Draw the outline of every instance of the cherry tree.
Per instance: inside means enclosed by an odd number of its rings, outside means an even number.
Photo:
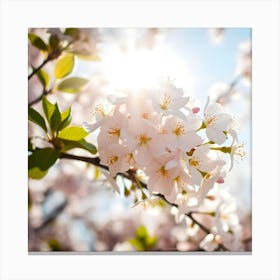
[[[131,59],[132,54],[138,53],[143,60],[143,54],[149,54],[162,43],[168,31],[163,29],[115,30],[105,29],[51,28],[47,29],[30,29],[29,34],[29,97],[28,112],[29,128],[28,149],[29,203],[30,250],[88,250],[145,251],[149,250],[178,251],[250,251],[250,235],[241,220],[236,197],[225,188],[228,177],[235,168],[235,160],[245,156],[243,143],[239,142],[235,116],[228,110],[237,85],[244,80],[250,88],[251,66],[250,45],[242,43],[233,80],[230,85],[223,84],[213,85],[204,100],[198,100],[186,89],[176,84],[176,78],[165,74],[151,84],[141,84],[131,77],[134,86],[113,88],[113,83],[106,75],[110,76],[106,59],[113,52],[120,53],[121,58],[119,68],[126,68],[119,78],[118,82],[129,78],[125,59],[129,57],[132,64],[141,67],[141,60]],[[95,211],[103,211],[101,215],[106,215],[106,209],[97,210],[98,206],[91,204],[89,197],[98,197],[100,188],[104,189],[103,197],[116,197],[135,211],[130,216],[119,218],[117,230],[110,222],[98,224],[90,215]],[[216,43],[221,41],[227,30],[210,30],[211,39],[218,35]],[[79,238],[71,236],[73,224],[77,224],[77,217],[82,218],[82,223],[75,227],[80,233]],[[145,215],[156,215],[153,226],[145,226]],[[84,72],[91,72],[88,61],[93,65],[95,76],[85,77]],[[153,74],[147,69],[149,79]],[[75,247],[75,242],[83,245]],[[93,192],[92,185],[97,187]]]

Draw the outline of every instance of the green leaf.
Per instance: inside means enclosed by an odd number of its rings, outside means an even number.
[[[144,238],[148,233],[146,227],[142,225],[141,225],[137,228],[136,233],[136,237],[139,238]]]
[[[43,51],[47,51],[47,46],[43,40],[38,36],[33,33],[28,33],[28,37],[31,44],[37,48]]]
[[[71,77],[64,80],[58,84],[57,88],[60,92],[61,91],[69,93],[77,93],[81,91],[84,86],[88,83],[88,80],[83,78],[75,77]]]
[[[50,78],[49,80],[49,76],[44,70],[40,69],[36,74],[39,80],[45,89],[48,86]]]
[[[58,138],[67,140],[76,141],[82,140],[82,139],[88,135],[88,131],[87,133],[83,128],[77,126],[73,126],[71,127],[67,127],[60,131],[58,135]]]
[[[66,28],[64,34],[65,35],[71,36],[74,40],[77,40],[79,38],[80,30],[77,28]]]
[[[45,121],[43,117],[42,117],[40,113],[33,109],[34,108],[29,107],[28,110],[28,120],[31,121],[39,126],[46,132],[47,132],[47,129]]]
[[[44,112],[47,119],[50,125],[50,123],[51,117],[55,109],[55,105],[48,101],[48,100],[44,95],[42,98],[42,103]]]
[[[52,148],[45,148],[41,149],[36,149],[32,154],[28,156],[28,174],[30,178],[36,179],[40,179],[46,175],[49,168],[53,165],[54,165],[59,156],[59,152],[56,150]]]
[[[92,154],[96,154],[97,153],[97,149],[96,148],[93,144],[89,143],[84,139],[82,139],[78,141],[72,141],[63,139],[59,139],[63,142],[63,147],[61,151],[65,152],[66,151],[76,148],[80,148],[86,150]]]
[[[40,179],[42,178],[47,174],[48,170],[42,171],[37,167],[32,167],[34,168],[30,168],[28,171],[28,177],[34,179]]]
[[[47,243],[48,243],[48,247],[50,248],[50,251],[63,251],[62,247],[61,246],[61,245],[57,239],[56,239],[53,238],[49,239]]]
[[[34,146],[32,142],[32,138],[30,136],[28,139],[28,151],[33,151],[34,150]]]
[[[54,50],[58,48],[59,46],[59,42],[60,44],[59,38],[55,35],[51,35],[49,39],[49,45],[51,50]]]
[[[142,244],[141,242],[140,242],[136,239],[129,239],[128,241],[130,244],[131,245],[136,249],[139,251],[144,251],[145,249]]]
[[[149,235],[149,234],[145,226],[144,225],[140,225],[136,230],[135,235],[136,233],[136,237],[134,239],[130,239],[129,242],[132,246],[134,246],[137,250],[144,251],[152,250],[156,244],[157,242],[157,238],[153,236]]]
[[[83,60],[92,61],[100,61],[100,56],[99,58],[98,54],[81,54],[77,52],[73,51],[72,53],[76,54],[77,55],[79,59]]]
[[[71,115],[71,107],[69,107],[65,112],[61,113],[61,123],[59,129],[60,130],[61,130],[66,127],[71,123],[72,116]]]
[[[72,71],[73,70],[75,61],[74,56],[73,54],[68,54],[58,60],[56,64],[54,73],[56,78],[59,79],[64,77],[70,74]]]
[[[59,128],[61,123],[61,115],[57,104],[54,105],[55,108],[50,118],[50,126],[53,132],[54,131],[58,131]]]

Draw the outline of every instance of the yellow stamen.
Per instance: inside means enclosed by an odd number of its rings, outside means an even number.
[[[210,126],[215,124],[217,119],[216,116],[212,115],[208,117],[205,121],[206,126]]]
[[[140,146],[143,145],[147,144],[151,139],[152,138],[150,138],[145,135],[139,135],[138,138],[138,143]]]
[[[182,123],[180,122],[178,122],[174,130],[173,131],[174,134],[178,136],[182,135],[184,132],[184,127]]]
[[[105,117],[106,115],[104,108],[101,104],[98,104],[95,108],[94,113],[98,113],[102,116]]]
[[[161,166],[158,172],[163,176],[166,176],[167,174],[167,170],[166,172],[165,166]]]
[[[194,158],[193,158],[189,160],[190,165],[196,168],[199,168],[200,166],[200,161]]]
[[[170,105],[172,101],[171,97],[166,95],[167,94],[165,94],[160,104],[159,104],[161,109],[164,110],[168,110]]]
[[[120,128],[116,127],[114,128],[109,128],[107,131],[110,136],[115,136],[120,137]]]
[[[242,159],[244,158],[246,154],[244,150],[244,144],[242,143],[238,144],[237,144],[231,147],[232,151],[231,149],[231,153],[235,155],[240,157]]]
[[[107,164],[110,165],[114,164],[118,159],[118,156],[112,156],[107,159]]]

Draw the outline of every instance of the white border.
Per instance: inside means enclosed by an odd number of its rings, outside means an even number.
[[[279,157],[279,49],[279,1],[165,1],[121,1],[90,2],[86,1],[21,1],[1,1],[1,4],[1,135],[1,206],[0,273],[1,279],[159,279],[280,279],[279,261]],[[65,26],[96,27],[152,26],[175,27],[253,27],[253,254],[244,256],[160,255],[131,256],[61,255],[27,255],[27,200],[26,196],[27,180],[26,174],[27,166],[26,158],[27,110],[27,86],[26,82],[27,62],[27,28],[36,26],[49,27]]]

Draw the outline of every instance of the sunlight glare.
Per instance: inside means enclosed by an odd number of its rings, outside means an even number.
[[[118,50],[112,50],[103,61],[103,70],[106,78],[109,84],[109,87],[116,90],[127,89],[137,90],[143,88],[152,87],[156,85],[160,78],[168,76],[172,78],[176,77],[175,83],[178,86],[184,87],[188,90],[192,90],[193,78],[187,68],[186,63],[179,59],[169,48],[161,46],[163,47],[158,47],[152,50],[142,49],[138,50],[134,49],[127,52],[122,52]]]

